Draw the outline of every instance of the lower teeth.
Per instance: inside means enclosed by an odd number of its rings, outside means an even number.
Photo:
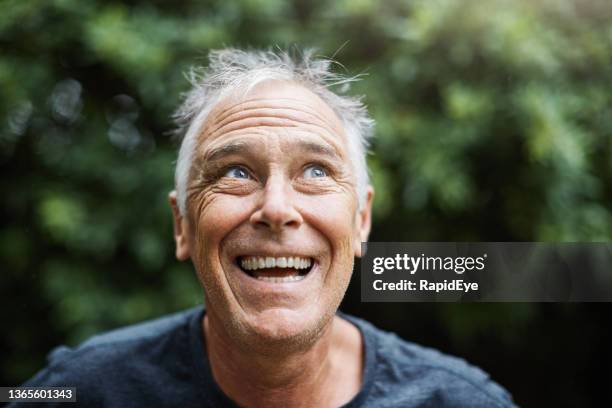
[[[305,275],[294,275],[296,276],[280,277],[259,276],[255,277],[259,280],[262,280],[268,282],[278,283],[293,282],[299,281],[305,278]]]

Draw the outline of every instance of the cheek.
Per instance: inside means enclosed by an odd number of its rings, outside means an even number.
[[[248,211],[249,205],[248,198],[231,196],[232,195],[218,195],[210,197],[201,206],[193,205],[194,234],[194,241],[196,245],[195,252],[198,258],[198,262],[201,266],[204,255],[217,257],[220,249],[220,244],[224,237],[247,219],[249,214]]]
[[[329,268],[324,277],[325,292],[322,296],[325,300],[321,304],[332,304],[337,309],[345,293],[353,270],[354,254],[353,246],[354,232],[354,220],[356,207],[350,195],[332,194],[313,198],[308,206],[308,210],[303,213],[311,226],[319,231],[327,240],[330,246]]]
[[[354,220],[356,207],[350,195],[338,194],[327,195],[309,198],[305,203],[303,210],[304,216],[312,226],[318,230],[328,239],[330,244],[336,253],[335,256],[343,255],[346,250],[348,256],[352,261],[352,241],[354,234]]]

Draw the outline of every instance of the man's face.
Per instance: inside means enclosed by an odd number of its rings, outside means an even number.
[[[199,135],[188,187],[186,217],[180,217],[175,209],[177,252],[179,258],[191,257],[205,291],[208,318],[231,335],[243,340],[276,341],[289,339],[305,341],[316,338],[333,316],[346,290],[353,267],[353,257],[360,254],[360,243],[368,237],[370,219],[371,189],[365,207],[359,210],[354,171],[348,154],[347,141],[340,121],[331,109],[316,95],[301,86],[287,82],[271,81],[258,85],[244,98],[228,97],[214,108]]]

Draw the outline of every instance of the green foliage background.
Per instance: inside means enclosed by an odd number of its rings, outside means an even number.
[[[0,2],[0,160],[2,175],[0,250],[3,334],[0,338],[0,384],[18,385],[44,364],[44,356],[54,344],[74,344],[99,331],[199,304],[202,296],[190,266],[174,261],[167,193],[171,189],[176,146],[167,134],[172,127],[169,116],[188,85],[182,74],[193,63],[205,63],[208,49],[223,47],[316,46],[324,56],[336,56],[339,72],[366,75],[350,92],[364,95],[378,126],[370,160],[376,192],[373,241],[608,241],[612,236],[612,3],[604,0],[412,0],[320,0],[160,1],[7,0]],[[597,402],[600,381],[593,371],[602,358],[610,359],[607,306],[514,304],[462,305],[361,305],[355,281],[343,307],[405,337],[458,354],[483,367],[512,392],[517,402],[529,406],[586,406]]]

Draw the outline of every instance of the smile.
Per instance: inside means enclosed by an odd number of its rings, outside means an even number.
[[[297,282],[303,280],[312,268],[314,261],[312,258],[296,256],[279,257],[259,256],[244,256],[237,259],[239,265],[243,272],[256,279],[268,282],[277,283]]]

